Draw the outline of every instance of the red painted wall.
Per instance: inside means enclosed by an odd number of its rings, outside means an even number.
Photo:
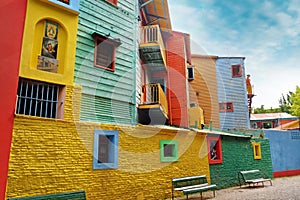
[[[12,0],[10,1],[1,1],[0,6],[0,29],[1,34],[0,41],[0,66],[0,108],[1,112],[0,123],[0,169],[0,200],[4,200],[5,198],[6,187],[8,168],[10,149],[14,117],[14,113],[16,98],[18,79],[19,68],[23,33],[26,11],[27,0]]]
[[[167,52],[168,78],[168,92],[170,123],[171,125],[183,127],[188,127],[188,106],[187,108],[188,103],[187,90],[186,83],[187,85],[186,74],[186,70],[185,47],[185,39],[183,34],[178,32],[172,32],[172,36],[166,40],[166,44]]]

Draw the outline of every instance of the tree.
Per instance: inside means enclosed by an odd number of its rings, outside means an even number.
[[[292,103],[291,98],[294,93],[290,91],[288,92],[290,93],[286,94],[286,98],[282,93],[282,97],[279,100],[280,113],[281,112],[291,113],[290,109],[291,110]]]
[[[292,94],[291,99],[292,106],[291,107],[291,114],[295,116],[299,116],[300,118],[300,87],[298,86],[296,86],[296,92]]]

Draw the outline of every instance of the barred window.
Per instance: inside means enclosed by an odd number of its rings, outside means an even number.
[[[59,85],[42,82],[26,79],[20,79],[19,81],[17,94],[18,98],[16,112],[18,114],[23,114],[33,116],[49,118],[62,118],[60,110],[62,106],[63,102],[60,96],[63,87]]]

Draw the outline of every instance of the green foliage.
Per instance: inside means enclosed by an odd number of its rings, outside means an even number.
[[[264,105],[260,105],[262,106],[259,108],[255,108],[253,112],[255,113],[253,114],[268,113],[275,113],[282,112],[281,109],[282,108],[274,108],[266,109],[265,110]]]
[[[291,98],[294,93],[290,91],[289,92],[285,97],[282,93],[282,97],[279,100],[279,106],[281,110],[281,112],[285,112],[290,114],[291,112],[292,103]]]
[[[291,99],[292,106],[291,107],[291,114],[295,116],[299,116],[300,118],[300,87],[298,86],[296,86],[296,92],[292,94]]]

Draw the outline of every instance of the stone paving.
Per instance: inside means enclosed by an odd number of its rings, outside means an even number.
[[[226,189],[218,190],[216,192],[216,196],[217,197],[213,198],[213,192],[209,191],[203,193],[203,200],[211,199],[212,200],[300,200],[300,176],[295,176],[291,177],[286,177],[276,178],[272,180],[273,186],[270,186],[269,182],[265,182],[265,187],[255,187],[250,188],[246,185],[241,188],[239,187],[235,187]],[[200,200],[200,194],[196,194],[194,195],[190,195],[189,198],[191,200]],[[184,197],[177,199],[186,199]]]

